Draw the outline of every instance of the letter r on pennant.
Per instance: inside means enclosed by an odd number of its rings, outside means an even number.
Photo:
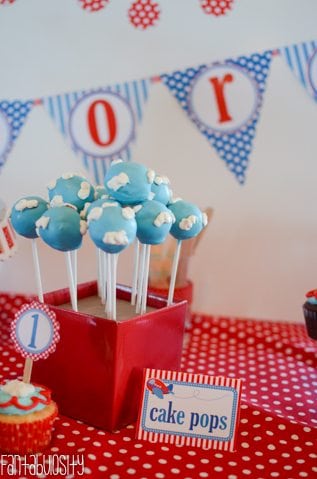
[[[218,109],[219,115],[219,123],[223,123],[232,120],[232,118],[228,111],[227,104],[225,96],[225,84],[233,82],[234,78],[232,74],[228,73],[221,78],[215,77],[209,78],[209,82],[210,82],[213,88]]]

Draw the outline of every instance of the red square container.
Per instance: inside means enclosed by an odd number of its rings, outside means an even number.
[[[152,368],[174,370],[179,370],[182,348],[187,302],[183,301],[170,306],[166,306],[166,299],[149,294],[148,306],[155,309],[142,315],[116,321],[85,313],[72,311],[64,305],[70,301],[68,288],[45,295],[45,302],[55,313],[60,325],[60,339],[55,352],[45,360],[34,362],[32,376],[32,381],[44,384],[51,388],[61,413],[102,429],[113,431],[135,421],[137,417],[142,383],[143,368]],[[81,307],[80,299],[95,298],[100,303],[97,293],[97,282],[84,283],[78,287],[79,311]],[[117,289],[117,298],[130,303],[131,289],[120,285]]]

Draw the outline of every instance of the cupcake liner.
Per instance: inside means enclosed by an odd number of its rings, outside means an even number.
[[[305,307],[305,305],[304,304],[303,308],[306,325],[307,332],[309,337],[313,339],[317,339],[317,311],[313,311]]]
[[[2,422],[0,417],[0,451],[4,452],[20,454],[24,454],[40,452],[48,446],[52,437],[52,429],[53,423],[57,415],[57,407],[55,406],[52,413],[48,416],[28,422],[28,415],[25,416],[25,422],[16,423],[12,422]]]

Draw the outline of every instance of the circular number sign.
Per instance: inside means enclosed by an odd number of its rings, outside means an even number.
[[[123,150],[129,143],[134,136],[135,122],[133,114],[130,106],[125,99],[118,94],[110,92],[101,92],[103,91],[90,94],[80,99],[75,105],[70,115],[69,125],[70,135],[75,146],[84,153],[98,158],[112,156]]]
[[[193,83],[189,98],[189,109],[193,118],[200,124],[206,128],[212,130],[225,133],[233,132],[239,129],[251,119],[256,111],[259,104],[260,97],[256,83],[248,73],[238,66],[222,64],[223,65],[215,65],[203,71],[196,79]]]
[[[315,50],[312,55],[309,61],[309,64],[308,71],[310,83],[312,87],[315,94],[316,96],[317,94],[317,50]]]
[[[23,305],[20,310],[16,313],[14,322],[12,324],[11,337],[17,349],[23,357],[28,357],[34,360],[41,359],[45,359],[50,353],[54,352],[57,343],[59,339],[59,324],[56,320],[56,316],[54,312],[49,309],[46,305],[35,302],[30,303],[32,304]]]
[[[9,147],[11,135],[10,128],[6,115],[0,110],[0,159],[2,158],[7,151]]]

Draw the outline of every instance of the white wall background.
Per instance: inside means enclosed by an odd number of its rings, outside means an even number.
[[[317,106],[292,75],[280,57],[273,60],[245,186],[240,186],[207,142],[186,117],[163,85],[154,85],[134,149],[134,159],[168,175],[177,194],[203,207],[212,206],[216,213],[190,265],[190,276],[195,285],[194,310],[210,313],[302,322],[301,306],[306,291],[316,287],[317,267],[317,221],[316,217],[317,191],[316,185],[317,171]],[[92,14],[84,12],[74,0],[27,0],[18,0],[12,6],[0,6],[0,97],[4,99],[28,99],[157,75],[179,68],[255,52],[317,38],[317,2],[310,0],[236,0],[232,12],[221,18],[204,15],[196,0],[161,0],[162,17],[157,27],[145,32],[136,31],[129,23],[126,15],[131,0],[114,0],[102,11]],[[32,112],[0,175],[0,196],[10,206],[19,196],[31,194],[45,195],[47,182],[67,171],[80,171],[81,162],[70,150],[49,117],[41,107],[36,107]],[[35,292],[35,286],[30,243],[21,237],[17,256],[4,263],[0,263],[0,290]],[[45,291],[67,285],[64,259],[61,254],[39,243]],[[95,256],[93,248],[87,236],[79,254],[80,281],[95,278]],[[120,261],[120,281],[129,282],[131,274],[131,251],[126,251]]]

